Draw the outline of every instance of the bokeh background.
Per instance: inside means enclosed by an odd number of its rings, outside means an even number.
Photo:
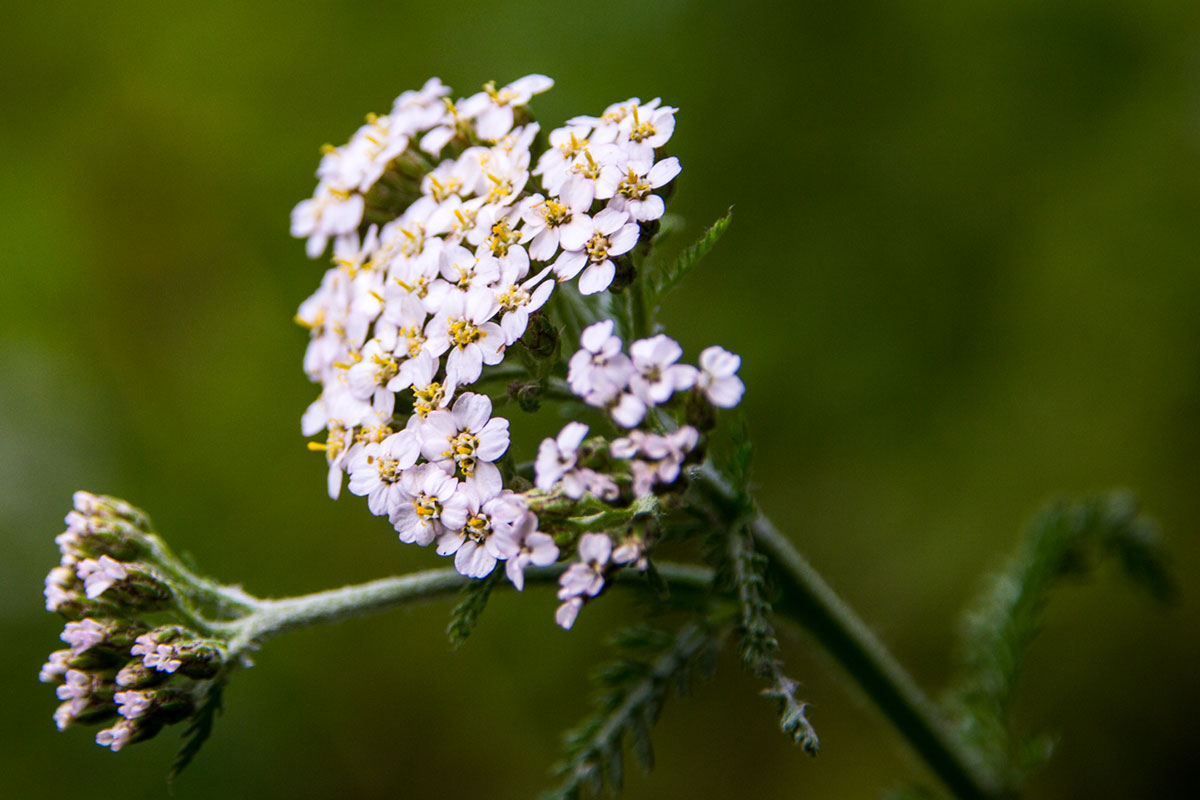
[[[61,627],[42,607],[41,580],[57,556],[52,541],[76,487],[121,495],[149,510],[171,542],[219,577],[266,595],[292,594],[437,565],[432,552],[403,547],[358,498],[327,499],[322,458],[305,450],[298,417],[315,393],[299,367],[307,335],[290,318],[322,271],[287,234],[289,208],[312,191],[319,144],[344,141],[367,113],[436,74],[463,94],[537,70],[559,81],[534,107],[547,126],[637,94],[681,107],[672,149],[685,165],[673,208],[689,220],[689,237],[734,204],[732,230],[664,311],[669,328],[693,356],[713,342],[742,353],[761,502],[931,691],[948,679],[957,610],[1047,497],[1128,485],[1164,527],[1184,591],[1179,606],[1163,612],[1109,571],[1054,598],[1016,707],[1022,726],[1060,733],[1060,754],[1029,786],[1029,797],[1196,797],[1195,743],[1200,732],[1200,603],[1196,600],[1200,499],[1200,5],[1183,2],[995,0],[961,3],[708,2],[273,3],[244,1],[178,4],[116,0],[102,4],[30,3],[8,7],[0,34],[0,236],[6,256],[0,284],[0,642],[0,797],[163,796],[177,730],[115,756],[93,745],[89,731],[54,731],[52,691],[34,680]],[[602,640],[634,607],[615,595],[589,609],[569,636],[553,627],[550,592],[497,597],[466,647],[452,654],[443,635],[446,602],[277,639],[232,684],[215,736],[174,789],[174,797],[530,797],[546,784],[560,734],[587,710],[589,665],[608,655]],[[655,734],[660,764],[649,778],[632,769],[625,797],[871,797],[900,782],[932,780],[898,737],[802,631],[784,634],[789,672],[803,679],[825,750],[810,761],[775,732],[772,709],[731,655],[693,696],[669,705]],[[531,437],[558,427],[549,417],[521,422]]]

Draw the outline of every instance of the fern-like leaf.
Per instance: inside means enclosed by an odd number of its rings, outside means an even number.
[[[778,701],[780,729],[807,753],[816,756],[820,748],[819,738],[806,716],[807,704],[797,698],[798,683],[784,674],[779,652],[779,643],[769,619],[773,607],[767,598],[765,576],[766,558],[755,551],[750,533],[743,525],[729,530],[726,540],[728,550],[727,579],[733,585],[740,607],[741,654],[744,665],[768,683],[762,694]]]
[[[684,250],[672,263],[652,272],[647,278],[648,292],[652,306],[658,302],[677,285],[680,281],[704,256],[708,254],[726,231],[732,219],[732,207],[725,215],[714,222],[697,241]]]
[[[654,764],[648,729],[656,722],[672,683],[679,694],[691,673],[706,671],[716,647],[716,638],[711,630],[699,623],[687,624],[675,637],[644,627],[622,632],[614,641],[630,652],[630,656],[603,667],[594,675],[602,687],[594,713],[564,736],[568,757],[553,770],[564,777],[559,785],[543,795],[543,800],[574,800],[585,795],[598,796],[606,786],[613,795],[620,791],[624,776],[623,747],[627,737],[638,763],[648,771]]]
[[[1075,503],[1054,502],[1035,518],[1015,555],[999,573],[993,576],[963,617],[960,677],[947,700],[964,736],[1001,780],[1014,787],[1049,757],[1052,743],[1047,737],[1014,737],[1010,729],[1009,710],[1028,646],[1041,628],[1041,614],[1051,590],[1064,578],[1089,574],[1104,557],[1115,557],[1132,580],[1159,600],[1168,600],[1176,594],[1154,524],[1138,514],[1137,504],[1129,493],[1119,492]]]
[[[447,635],[453,648],[459,648],[470,635],[477,623],[479,617],[485,609],[493,589],[504,574],[502,569],[497,568],[482,579],[468,581],[460,592],[461,601],[451,610],[451,618],[446,630]]]
[[[210,686],[202,704],[183,733],[184,743],[172,762],[168,775],[168,781],[173,781],[191,763],[211,734],[216,716],[223,708],[222,697],[224,682],[216,682]]]

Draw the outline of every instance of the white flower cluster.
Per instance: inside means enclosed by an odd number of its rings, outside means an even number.
[[[679,160],[656,156],[673,132],[675,108],[634,99],[608,107],[600,117],[577,117],[548,135],[549,147],[535,160],[531,148],[539,129],[525,111],[531,97],[552,87],[550,78],[533,74],[499,89],[489,83],[481,93],[451,103],[449,89],[436,79],[396,99],[390,114],[370,117],[345,146],[325,148],[314,196],[295,207],[291,233],[308,240],[308,255],[318,257],[333,239],[334,263],[315,294],[303,303],[296,318],[313,333],[303,366],[323,390],[301,420],[306,437],[326,431],[326,440],[309,446],[324,451],[329,465],[328,493],[336,498],[347,473],[351,493],[367,496],[371,513],[388,517],[403,542],[436,546],[466,576],[483,577],[502,559],[517,586],[524,565],[552,562],[557,555],[521,496],[505,489],[495,462],[508,450],[508,420],[493,417],[490,398],[467,390],[525,334],[531,314],[545,305],[557,283],[578,278],[578,291],[587,296],[608,289],[616,273],[615,260],[637,246],[643,226],[664,214],[664,200],[655,192],[679,174]],[[662,395],[658,382],[642,388],[651,400]],[[663,355],[647,351],[646,374]],[[596,485],[596,494],[613,496],[616,487]]]

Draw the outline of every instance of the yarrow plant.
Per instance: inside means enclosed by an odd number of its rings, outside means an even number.
[[[1082,547],[1117,554],[1134,576],[1163,596],[1169,588],[1151,528],[1122,495],[1055,508],[1035,526],[1028,547],[1009,570],[989,593],[972,618],[991,620],[964,657],[964,677],[943,706],[933,704],[761,513],[749,493],[750,445],[738,407],[744,393],[739,356],[713,343],[690,359],[656,322],[657,305],[721,237],[731,219],[726,215],[674,259],[661,258],[661,244],[676,222],[666,210],[682,165],[668,153],[678,108],[634,97],[545,132],[529,111],[533,98],[554,86],[549,77],[532,75],[458,99],[436,78],[397,97],[388,114],[371,114],[345,145],[323,147],[316,190],[292,212],[291,229],[311,258],[333,258],[315,293],[301,304],[295,319],[311,333],[302,368],[321,389],[300,420],[311,450],[324,454],[329,497],[349,491],[394,530],[399,542],[429,548],[454,566],[296,598],[265,600],[196,574],[170,552],[141,511],[120,500],[79,492],[59,543],[62,559],[46,579],[46,607],[66,618],[63,649],[52,653],[39,678],[56,686],[58,727],[103,724],[95,741],[115,751],[155,735],[167,724],[188,722],[187,741],[172,771],[185,767],[209,733],[226,681],[270,635],[459,591],[448,632],[457,645],[468,636],[498,584],[557,583],[557,603],[545,624],[570,630],[585,607],[619,584],[645,589],[656,607],[685,620],[672,632],[636,625],[616,638],[629,656],[602,672],[604,690],[594,714],[569,735],[554,798],[620,788],[623,743],[649,765],[649,731],[671,686],[706,668],[716,650],[731,637],[778,709],[778,724],[805,752],[820,749],[796,680],[785,674],[774,624],[780,614],[807,625],[865,688],[951,791],[962,798],[1011,795],[1027,772],[1003,715],[1012,689],[1012,650],[1036,631],[1034,616],[1052,579],[1071,570]],[[547,426],[537,453],[513,454],[506,414],[544,414],[555,403],[571,421]],[[690,552],[686,540],[699,541],[705,564],[679,564],[662,556]]]

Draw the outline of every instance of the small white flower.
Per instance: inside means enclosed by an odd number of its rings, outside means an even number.
[[[153,705],[152,695],[148,692],[135,690],[127,690],[113,694],[113,698],[118,706],[118,713],[127,720],[134,720],[144,715]]]
[[[639,397],[627,392],[621,392],[614,400],[607,404],[607,410],[614,421],[626,428],[633,428],[642,422],[646,412],[646,403]]]
[[[745,389],[743,382],[736,375],[741,363],[740,357],[718,346],[712,346],[701,352],[700,359],[700,371],[695,383],[713,405],[722,408],[732,408],[739,403]]]
[[[403,493],[400,484],[402,472],[415,464],[421,449],[419,439],[415,429],[407,429],[390,436],[379,443],[370,443],[356,447],[357,453],[349,459],[348,467],[350,475],[349,489],[354,495],[367,496],[370,512],[378,516],[389,516],[402,502]]]
[[[610,207],[618,210],[627,211],[632,219],[641,222],[660,219],[666,210],[663,199],[652,192],[673,180],[681,170],[677,157],[671,157],[658,162],[648,169],[641,169],[631,164],[606,166],[602,171],[601,177],[596,186],[596,198],[601,199],[610,199]]]
[[[515,269],[503,271],[499,283],[494,287],[495,301],[501,312],[500,326],[505,336],[506,344],[511,345],[522,337],[527,327],[530,315],[542,307],[548,300],[555,286],[555,282],[551,280],[543,280],[549,272],[549,267],[543,270],[529,280],[517,285]]]
[[[578,456],[578,449],[588,431],[588,425],[578,422],[571,422],[566,424],[556,438],[548,438],[542,441],[534,465],[537,489],[547,492],[567,474],[575,468]]]
[[[440,366],[440,360],[426,351],[422,351],[415,357],[405,362],[400,369],[406,383],[412,386],[414,397],[414,414],[423,419],[432,411],[443,408],[450,402],[455,386],[445,386],[434,380],[436,374]]]
[[[573,562],[560,578],[559,600],[565,600],[580,596],[595,597],[605,585],[604,573],[612,552],[612,542],[606,533],[585,533],[579,540],[577,550],[579,561]]]
[[[550,260],[558,251],[561,235],[566,234],[571,240],[584,240],[591,235],[591,222],[586,213],[587,206],[570,206],[553,197],[548,199],[540,194],[536,194],[526,200],[522,207],[522,217],[525,223],[522,232],[529,245],[529,255],[532,259],[545,262]]]
[[[659,106],[659,101],[656,99],[642,106],[633,105],[628,114],[619,124],[618,141],[630,158],[631,162],[645,164],[648,169],[653,160],[654,150],[665,145],[673,133],[675,122],[674,116],[678,109],[667,106]]]
[[[573,597],[560,605],[556,611],[555,616],[555,620],[558,625],[564,629],[570,629],[573,625],[583,604],[583,599],[580,597]]]
[[[60,638],[70,646],[73,655],[79,655],[95,645],[106,642],[109,632],[107,626],[91,618],[86,618],[78,622],[67,622]]]
[[[517,549],[516,553],[506,560],[506,575],[518,591],[522,591],[524,582],[524,569],[530,564],[537,566],[548,566],[557,560],[559,551],[550,535],[537,530],[538,520],[532,512],[526,512],[513,523],[511,530],[511,537]]]
[[[491,573],[497,562],[518,554],[519,548],[511,533],[512,524],[527,512],[518,496],[508,490],[485,500],[472,485],[461,487],[443,510],[442,519],[447,531],[438,538],[438,555],[455,555],[455,568],[466,577],[481,578]]]
[[[353,441],[354,432],[353,427],[347,428],[340,419],[329,419],[327,423],[328,433],[326,442],[308,442],[309,450],[319,450],[324,452],[328,465],[327,488],[330,498],[336,500],[340,494],[344,472],[343,467]],[[306,433],[309,428],[306,424]]]
[[[629,436],[613,440],[609,452],[616,458],[633,459],[630,465],[633,477],[632,489],[635,496],[647,495],[656,484],[669,485],[678,478],[683,462],[698,443],[699,435],[694,427],[684,426],[665,436],[638,430],[631,431]]]
[[[583,423],[571,422],[566,425],[555,439],[546,439],[541,443],[535,463],[536,486],[543,491],[550,491],[554,485],[561,483],[563,494],[572,499],[580,499],[587,491],[604,500],[616,500],[620,490],[611,478],[591,469],[577,466],[579,448],[589,428]]]
[[[96,743],[102,746],[111,748],[112,752],[117,752],[132,741],[132,737],[136,732],[136,725],[128,719],[122,719],[110,728],[99,731],[95,739]]]
[[[308,238],[306,250],[310,258],[316,258],[324,252],[330,238],[351,234],[357,229],[362,219],[364,201],[361,194],[331,188],[323,184],[319,184],[312,198],[302,201],[293,209],[291,217],[291,235],[297,238]]]
[[[38,678],[41,683],[57,683],[65,680],[65,676],[69,668],[69,663],[74,656],[72,650],[59,650],[51,653],[47,662],[41,668]]]
[[[65,674],[63,683],[56,688],[56,695],[59,700],[87,700],[93,693],[97,680],[89,673],[74,669],[68,669]]]
[[[388,517],[399,535],[400,541],[425,546],[446,532],[441,520],[442,511],[454,495],[460,484],[453,476],[448,475],[435,464],[422,464],[404,471],[400,479],[401,498]]]
[[[399,375],[402,358],[398,360],[393,350],[394,342],[383,343],[379,338],[372,338],[367,342],[362,351],[360,360],[349,368],[346,373],[347,383],[355,397],[363,400],[370,399],[373,409],[390,415],[394,407],[395,393],[405,388]]]
[[[483,365],[495,365],[503,359],[506,342],[505,334],[499,325],[490,321],[498,310],[493,292],[485,287],[465,294],[452,294],[447,297],[439,314],[432,319],[426,327],[426,348],[429,353],[439,357],[449,350],[446,365],[447,383],[455,387],[472,383],[479,379]]]
[[[134,656],[142,656],[143,666],[167,673],[174,673],[183,663],[180,657],[181,653],[176,645],[169,642],[160,641],[158,632],[152,631],[136,638],[130,654]]]
[[[611,259],[629,252],[638,243],[639,227],[636,222],[629,222],[628,213],[607,207],[591,219],[590,230],[582,226],[574,226],[562,232],[561,245],[564,251],[553,264],[560,281],[572,279],[582,271],[579,283],[580,294],[594,294],[608,288],[615,275],[615,266]]]
[[[493,141],[499,140],[511,130],[514,122],[513,108],[528,104],[533,95],[548,91],[553,85],[554,81],[545,75],[533,74],[519,79],[497,90],[493,81],[486,84],[483,91],[458,103],[458,112],[461,117],[474,120],[476,129],[481,139]]]
[[[572,391],[591,405],[602,407],[615,398],[628,384],[633,372],[632,361],[621,352],[621,340],[613,334],[614,324],[612,320],[604,320],[586,327],[580,336],[581,348],[571,356],[568,367],[568,382]]]
[[[548,139],[550,146],[541,156],[533,174],[542,176],[544,187],[553,194],[557,194],[557,190],[567,178],[567,170],[587,148],[589,144],[588,135],[592,126],[568,125],[550,132]]]
[[[451,410],[432,411],[420,423],[418,429],[424,457],[429,461],[437,463],[476,487],[476,492],[489,497],[499,490],[501,483],[499,469],[492,463],[504,453],[509,443],[508,420],[501,418],[489,418],[492,410],[491,401],[487,396],[464,392],[455,402]]]
[[[682,349],[678,343],[662,333],[653,337],[636,341],[631,344],[629,351],[635,371],[630,381],[631,392],[648,405],[658,405],[667,402],[674,392],[690,388],[696,380],[696,370],[693,366],[676,364],[682,353]]]

